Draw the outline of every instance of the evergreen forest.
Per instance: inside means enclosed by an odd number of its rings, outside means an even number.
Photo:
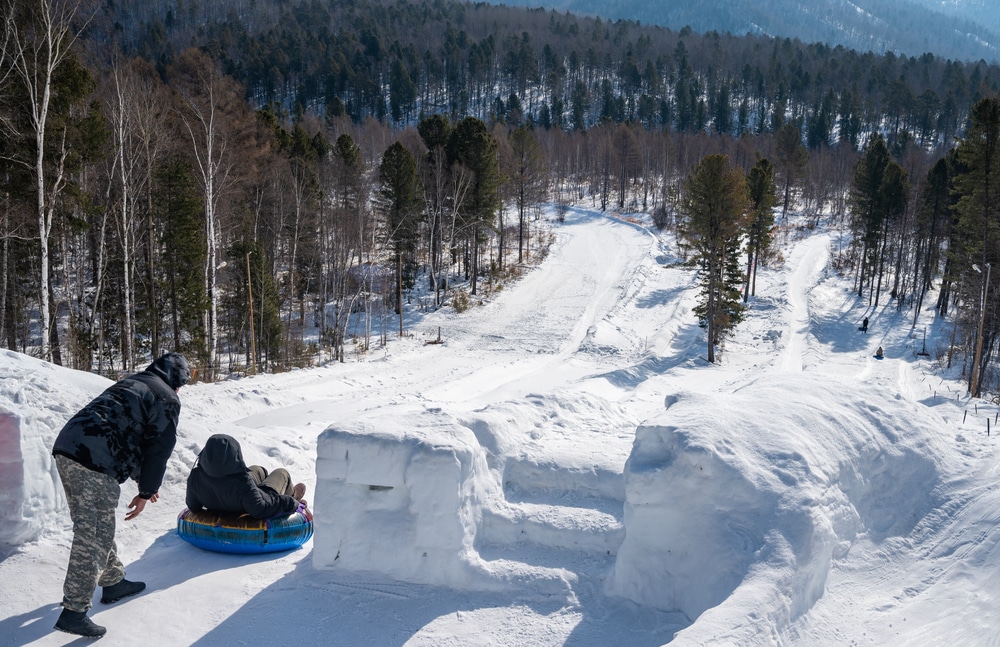
[[[405,332],[402,313],[420,295],[419,308],[472,307],[544,257],[547,236],[542,206],[579,204],[620,214],[648,212],[658,228],[674,233],[706,292],[696,315],[707,331],[710,360],[753,301],[755,268],[780,261],[770,244],[799,226],[839,227],[849,242],[836,252],[837,270],[853,278],[858,298],[914,314],[932,293],[940,316],[954,318],[954,338],[941,362],[962,362],[972,394],[1000,392],[996,358],[1000,213],[993,180],[1000,172],[1000,66],[921,55],[878,54],[785,38],[693,32],[542,10],[443,0],[0,0],[0,346],[113,378],[135,370],[168,349],[187,353],[202,380],[350,359]]]

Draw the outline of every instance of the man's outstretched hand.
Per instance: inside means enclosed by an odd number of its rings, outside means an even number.
[[[129,511],[126,515],[124,520],[128,521],[134,519],[142,512],[146,504],[147,500],[137,494],[131,501],[128,507]],[[148,501],[155,503],[158,499],[158,493],[155,493],[149,497]]]

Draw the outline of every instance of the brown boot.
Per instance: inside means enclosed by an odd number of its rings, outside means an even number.
[[[297,483],[293,489],[293,497],[297,500],[301,501],[304,496],[306,492],[306,485],[303,483]]]

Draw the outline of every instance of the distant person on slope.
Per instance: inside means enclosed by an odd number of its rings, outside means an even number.
[[[866,316],[863,320],[861,327],[859,328],[863,333],[867,333],[869,320]]]
[[[131,478],[137,481],[138,493],[130,502],[125,520],[130,521],[142,513],[147,501],[156,502],[168,460],[176,441],[176,431],[181,405],[176,392],[191,379],[187,360],[179,353],[166,353],[141,372],[112,385],[69,420],[59,433],[53,447],[54,460],[64,488],[73,525],[73,539],[64,586],[63,610],[54,628],[69,633],[94,638],[104,635],[107,630],[87,617],[96,586],[103,586],[101,603],[108,604],[143,591],[146,583],[126,581],[124,567],[117,556],[115,542],[116,522],[115,515],[122,483]]]
[[[193,513],[203,509],[224,513],[245,513],[258,520],[295,512],[301,504],[308,505],[303,499],[306,489],[304,484],[298,483],[293,488],[291,476],[285,468],[277,468],[270,472],[258,465],[247,466],[243,458],[240,445],[236,439],[226,434],[215,434],[208,439],[187,481],[186,505]]]

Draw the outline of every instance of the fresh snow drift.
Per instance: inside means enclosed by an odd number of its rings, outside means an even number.
[[[439,645],[1000,645],[997,616],[1000,590],[996,437],[985,433],[998,408],[966,397],[956,358],[950,371],[935,360],[952,327],[927,310],[916,325],[891,302],[873,310],[850,294],[851,280],[829,269],[840,232],[786,227],[780,239],[784,264],[761,270],[750,311],[713,366],[704,362],[704,337],[691,312],[698,292],[694,271],[680,263],[670,237],[600,213],[579,209],[551,225],[556,239],[548,257],[522,278],[463,314],[407,312],[407,336],[340,364],[183,388],[179,437],[158,501],[133,522],[119,522],[117,544],[130,578],[148,582],[144,594],[108,607],[97,602],[91,616],[109,629],[101,645],[229,645],[233,644],[434,646]],[[67,645],[77,639],[53,630],[72,533],[49,449],[63,422],[111,382],[0,350],[0,645]],[[207,553],[180,540],[175,529],[188,473],[207,437],[222,431],[240,439],[248,463],[285,467],[306,485],[316,519],[316,535],[300,550],[258,557]],[[932,357],[918,356],[925,327]],[[124,484],[120,513],[136,487]],[[867,336],[856,330],[865,315],[871,320]],[[883,362],[871,358],[878,345],[887,351]]]

